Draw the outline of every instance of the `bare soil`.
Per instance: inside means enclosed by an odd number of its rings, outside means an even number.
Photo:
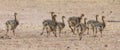
[[[20,24],[17,28],[16,31],[16,35],[15,37],[11,31],[8,35],[13,39],[0,39],[0,50],[120,50],[120,29],[120,23],[118,22],[107,22],[112,20],[115,21],[119,21],[120,19],[120,1],[118,0],[0,0],[0,36],[2,36],[6,34],[6,30],[5,23],[7,20],[14,19],[14,15],[13,17],[14,12],[16,12],[18,13],[17,18],[19,20]],[[78,35],[73,35],[69,28],[68,29],[68,25],[67,21],[69,17],[74,16],[79,16],[83,13],[84,13],[87,20],[93,19],[94,21],[96,13],[97,14],[100,15],[99,19],[101,22],[101,16],[105,15],[105,21],[107,25],[106,26],[105,30],[103,32],[103,36],[101,39],[100,34],[101,33],[97,33],[97,37],[93,37],[93,33],[92,30],[88,36],[86,33],[84,33],[83,38],[80,42]],[[61,35],[61,37],[57,37],[57,39],[51,32],[49,38],[45,32],[42,36],[40,34],[42,30],[42,21],[46,19],[51,19],[50,13],[48,13],[52,11],[55,12],[57,15],[57,21],[61,21],[61,16],[63,16],[63,14],[66,18],[65,19],[66,26]],[[59,33],[56,34],[59,35]],[[112,14],[111,12],[112,10]],[[65,32],[66,30],[66,34]]]

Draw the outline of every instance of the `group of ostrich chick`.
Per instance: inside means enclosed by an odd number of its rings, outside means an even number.
[[[73,16],[68,18],[67,23],[68,21],[68,25],[71,31],[75,36],[77,32],[78,36],[79,34],[79,40],[83,39],[82,38],[82,35],[86,32],[88,35],[90,31],[88,30],[92,29],[93,33],[93,34],[95,37],[98,31],[101,33],[101,37],[102,37],[102,33],[104,29],[106,26],[105,21],[104,20],[105,16],[101,16],[102,20],[102,22],[98,21],[98,19],[99,15],[94,16],[96,17],[96,20],[88,20],[87,22],[87,18],[83,16],[85,16],[85,14],[81,14],[81,16],[79,17]],[[50,12],[51,16],[52,19],[47,19],[42,22],[43,27],[42,30],[41,34],[39,35],[43,35],[43,34],[46,29],[47,34],[47,38],[50,34],[51,31],[53,33],[56,38],[57,36],[57,34],[56,34],[58,31],[59,35],[61,34],[63,29],[65,28],[66,24],[65,25],[64,20],[65,16],[62,16],[62,22],[58,22],[56,19],[57,15],[56,16],[55,12]],[[19,22],[16,17],[17,15],[16,11],[14,14],[14,19],[12,20],[7,20],[5,24],[6,26],[6,33],[7,37],[9,35],[7,34],[10,30],[13,31],[14,36],[15,34],[15,30],[19,24]],[[84,22],[81,22],[82,19]]]
[[[84,34],[87,30],[87,34],[89,34],[89,29],[92,29],[93,31],[94,36],[96,36],[96,33],[99,31],[101,33],[101,37],[102,37],[102,33],[106,25],[104,20],[105,16],[102,16],[102,22],[98,21],[98,19],[99,15],[96,15],[96,20],[90,20],[86,21],[87,19],[88,18],[84,18],[84,22],[82,23],[81,21],[85,15],[86,14],[81,14],[81,16],[79,17],[74,17],[76,16],[70,17],[69,17],[67,21],[69,26],[69,28],[70,28],[72,33],[75,34],[77,33],[79,35],[80,41],[82,38],[83,32]],[[58,30],[59,34],[59,36],[62,30],[63,30],[66,25],[65,26],[64,20],[65,16],[62,16],[62,22],[57,22],[56,20],[57,14],[56,16],[55,12],[51,12],[51,15],[52,19],[48,19],[43,21],[43,29],[41,35],[42,35],[45,29],[47,33],[49,36],[50,31],[51,33],[52,31],[55,36],[56,37],[57,37],[56,33]],[[95,31],[95,35],[94,33]]]

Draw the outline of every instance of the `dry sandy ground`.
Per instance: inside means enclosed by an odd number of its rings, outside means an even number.
[[[0,50],[120,50],[120,25],[119,27],[120,23],[118,22],[108,22],[106,21],[112,20],[119,21],[120,17],[120,0],[0,0],[0,34],[1,36],[5,34],[5,21],[10,20],[8,19],[13,19],[13,13],[16,12],[18,13],[17,17],[20,22],[20,25],[17,27],[16,32],[16,36],[13,36],[13,35],[10,31],[9,36],[13,38],[11,39],[0,39]],[[101,16],[103,15],[106,16],[105,20],[107,25],[104,31],[103,32],[103,36],[101,39],[100,34],[99,32],[97,35],[97,37],[92,37],[92,31],[89,36],[88,34],[87,36],[86,32],[83,36],[83,38],[80,42],[79,40],[79,37],[77,35],[73,35],[68,27],[67,20],[70,16],[80,16],[82,12],[83,13],[84,13],[86,18],[88,18],[88,20],[92,19],[96,19],[93,17],[97,14],[99,14]],[[42,28],[42,21],[46,19],[50,19],[50,13],[48,13],[52,11],[54,11],[58,15],[57,20],[57,21],[61,21],[61,17],[62,15],[66,16],[65,22],[66,24],[66,26],[62,34],[61,37],[59,37],[55,38],[52,33],[47,39],[46,35],[47,35],[45,32],[43,36],[40,35]],[[102,18],[100,17],[99,17],[100,20]],[[65,34],[64,32],[65,30],[66,32]],[[104,11],[104,13],[101,12]],[[112,11],[112,13],[109,12]]]

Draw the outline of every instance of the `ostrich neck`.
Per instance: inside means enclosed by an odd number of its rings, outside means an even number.
[[[52,20],[56,22],[56,21],[55,17],[52,17]]]
[[[16,20],[17,20],[16,15],[14,15],[15,19]]]
[[[98,17],[96,17],[96,21],[98,21]]]
[[[86,25],[86,20],[84,20],[84,24]]]
[[[64,18],[62,18],[62,23],[64,23]]]
[[[82,17],[84,16],[81,16],[79,20],[81,20],[79,22],[81,22]]]
[[[104,27],[106,26],[106,24],[103,18],[102,19]]]
[[[82,19],[83,16],[79,17]]]

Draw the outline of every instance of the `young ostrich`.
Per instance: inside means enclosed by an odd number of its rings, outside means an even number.
[[[87,22],[88,32],[87,34],[89,34],[89,30],[91,26],[93,30],[93,34],[94,34],[94,30],[93,27],[94,23],[98,23],[98,16],[100,15],[96,15],[96,20],[90,20]]]
[[[61,32],[65,26],[64,20],[65,16],[62,16],[62,22],[57,22],[57,27],[60,34]]]
[[[57,24],[56,19],[56,15],[54,15],[54,12],[51,12],[52,20],[48,19],[43,21],[43,29],[41,34],[42,36],[44,31],[46,28],[47,34],[50,34],[48,33],[52,31],[54,33],[55,37],[57,37],[56,34],[56,28]]]
[[[102,22],[96,23],[94,25],[95,30],[96,28],[96,32],[97,34],[97,29],[100,31],[101,35],[102,38],[102,32],[106,26],[106,24],[104,20],[105,16],[102,16]],[[95,34],[95,36],[96,36],[96,35]]]
[[[80,41],[82,38],[83,33],[88,29],[88,28],[86,24],[86,22],[87,18],[84,18],[84,23],[78,23],[80,24],[76,25],[77,33],[79,33]]]
[[[14,20],[9,20],[4,24],[6,24],[7,32],[8,34],[9,30],[12,30],[15,37],[15,30],[16,28],[19,24],[19,22],[16,17],[17,13],[14,13]],[[6,33],[6,35],[7,35],[7,34]]]
[[[80,17],[70,17],[68,20],[69,27],[73,33],[74,35],[75,33],[74,30],[75,32],[75,27],[79,22],[80,24],[82,17],[85,15],[83,14],[82,13]],[[72,27],[73,27],[73,28],[72,29]]]

